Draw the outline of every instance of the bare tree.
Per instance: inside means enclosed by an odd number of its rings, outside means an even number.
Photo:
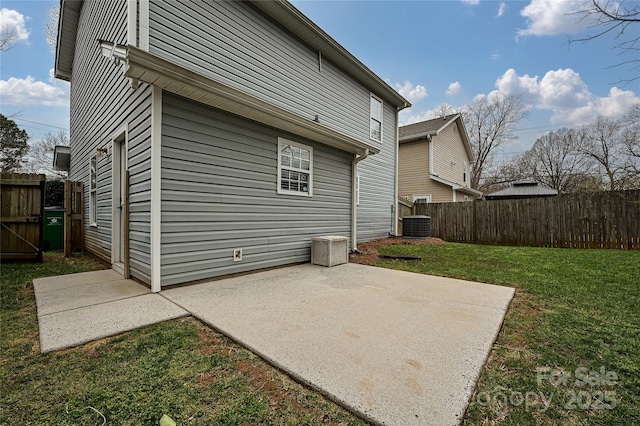
[[[58,27],[59,21],[59,15],[60,9],[58,5],[54,7],[49,8],[47,18],[45,22],[45,36],[47,42],[51,47],[54,52],[57,46]]]
[[[432,112],[435,118],[443,118],[447,116],[452,114],[456,114],[458,112],[455,108],[450,105],[446,103],[443,103],[435,108]]]
[[[635,77],[620,80],[628,83],[640,78],[640,60],[637,55],[640,50],[640,32],[637,27],[640,22],[640,4],[635,0],[630,1],[626,0],[591,0],[585,3],[585,9],[576,13],[584,19],[594,19],[595,23],[590,28],[597,28],[596,32],[581,38],[569,38],[570,42],[587,42],[611,33],[615,35],[615,41],[613,48],[618,50],[625,55],[630,55],[631,59],[614,66],[628,65],[631,72],[638,73]]]
[[[534,179],[560,192],[571,192],[584,185],[585,176],[591,175],[593,170],[593,160],[581,151],[586,135],[585,131],[581,129],[564,129],[550,132],[537,139],[532,148],[528,151],[526,168]]]
[[[634,105],[624,119],[624,126],[625,124],[623,139],[627,155],[628,155],[634,158],[640,158],[640,103]]]
[[[57,146],[69,146],[69,139],[66,130],[61,130],[55,133],[51,132],[46,133],[43,138],[34,142],[31,146],[29,153],[28,168],[30,172],[39,173],[43,173],[52,178],[57,179],[63,179],[67,177],[67,173],[63,171],[58,171],[53,168],[53,160],[54,148]]]
[[[496,149],[517,137],[513,133],[515,126],[528,115],[525,106],[518,95],[498,95],[490,99],[485,96],[477,96],[463,111],[464,120],[469,135],[474,157],[471,182],[471,186],[476,189],[481,187],[485,173],[491,166]]]
[[[618,120],[614,120],[610,118],[600,117],[596,121],[584,128],[586,134],[579,151],[595,161],[598,166],[607,177],[609,190],[621,189],[618,181],[619,175],[624,169],[623,160],[624,154],[622,150],[622,123]]]
[[[628,114],[624,117],[623,122],[624,127],[622,136],[624,153],[627,157],[627,161],[625,165],[625,170],[628,182],[627,186],[630,187],[640,188],[640,104],[635,104]]]
[[[0,51],[5,51],[9,50],[12,46],[12,42],[18,39],[18,35],[17,31],[15,27],[9,28],[4,25],[0,29]]]
[[[532,178],[534,175],[533,163],[530,159],[530,152],[526,151],[494,167],[485,174],[482,187],[484,192],[491,193],[506,188],[514,182],[524,179]]]

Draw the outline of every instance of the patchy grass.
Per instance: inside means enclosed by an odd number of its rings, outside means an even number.
[[[516,287],[517,292],[481,377],[464,422],[475,425],[531,425],[538,424],[587,425],[640,424],[640,271],[640,251],[558,249],[469,245],[448,243],[443,245],[419,246],[390,246],[379,249],[384,254],[422,256],[422,261],[379,260],[378,266]]]
[[[33,278],[102,269],[102,265],[86,257],[78,256],[66,259],[56,252],[46,254],[43,264],[2,264],[0,295],[1,306],[0,371],[0,425],[103,425],[157,425],[162,414],[167,414],[181,425],[255,425],[322,424],[349,425],[366,423],[314,392],[298,384],[245,349],[192,318],[185,318],[154,325],[71,349],[45,354],[39,354],[37,318],[32,285]]]

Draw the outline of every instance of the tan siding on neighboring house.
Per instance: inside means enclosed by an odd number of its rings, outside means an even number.
[[[469,158],[456,123],[452,123],[438,135],[433,137],[434,165],[434,169],[433,173],[444,179],[454,182],[461,185],[466,184],[463,180],[463,162],[467,161],[467,170],[469,170]],[[469,177],[467,177],[467,186],[469,183]]]
[[[431,202],[453,202],[453,190],[450,186],[434,181],[429,178],[429,145],[426,139],[420,141],[405,143],[400,145],[399,154],[399,174],[398,178],[399,194],[400,198],[413,202],[415,196],[420,196],[431,195]]]
[[[425,195],[430,193],[427,191],[429,183],[429,146],[426,139],[421,141],[406,143],[400,145],[399,154],[399,161],[398,190],[400,198],[408,197],[408,201],[413,202],[413,195]]]
[[[428,193],[432,194],[431,202],[436,203],[453,202],[453,190],[450,186],[431,180],[428,186]]]

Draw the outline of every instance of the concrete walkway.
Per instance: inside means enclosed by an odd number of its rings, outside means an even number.
[[[83,274],[59,278],[59,284],[35,282],[43,351],[65,347],[64,333],[86,334],[83,342],[106,336],[109,320],[122,325],[116,332],[190,313],[239,342],[298,379],[375,422],[392,425],[456,425],[460,423],[478,377],[498,332],[514,291],[510,288],[352,264],[328,268],[305,264],[206,283],[164,290],[158,295],[150,295],[146,287],[130,282],[126,285],[109,271],[103,271],[105,280],[97,287],[80,284]]]
[[[42,353],[70,347],[163,321],[189,315],[189,313],[157,294],[152,294],[148,288],[131,280],[125,280],[122,276],[111,270],[99,271],[35,279],[33,284],[36,298],[37,312],[40,331],[40,348]]]

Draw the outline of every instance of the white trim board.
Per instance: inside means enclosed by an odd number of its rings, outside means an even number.
[[[162,117],[162,89],[154,86],[152,90],[151,142],[151,172],[150,235],[150,250],[151,254],[150,265],[151,272],[150,276],[152,293],[161,291],[161,180],[161,161]]]

